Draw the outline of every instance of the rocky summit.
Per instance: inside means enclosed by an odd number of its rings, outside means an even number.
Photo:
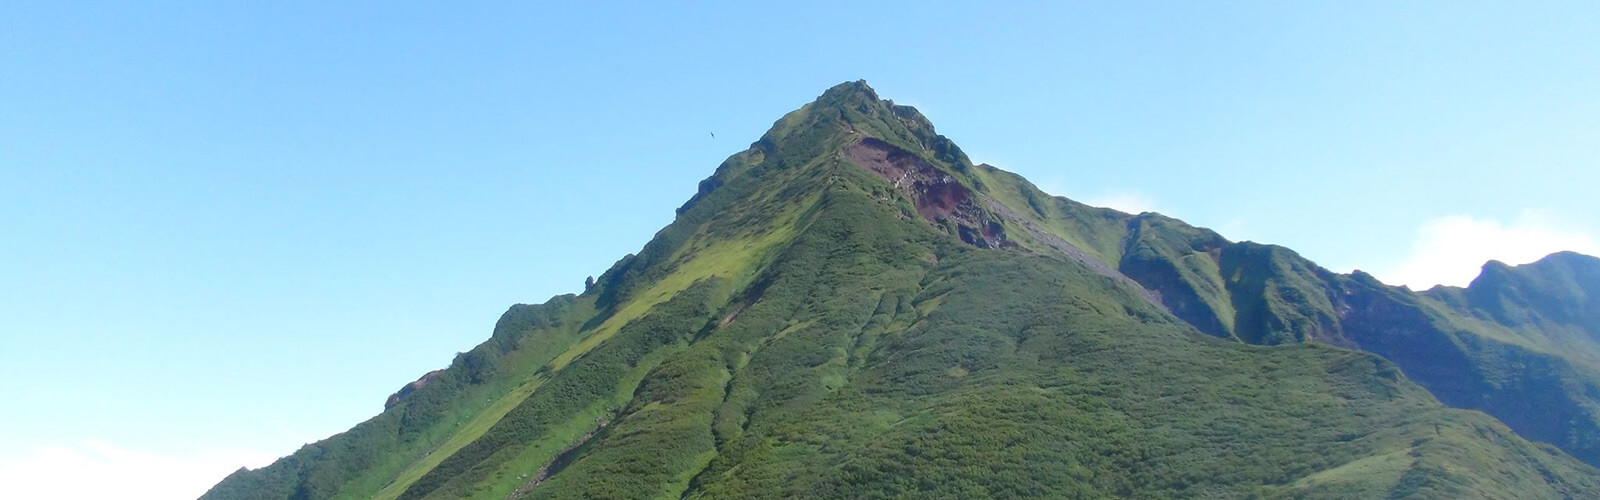
[[[915,109],[881,99],[865,82],[847,82],[778,120],[763,137],[724,161],[644,248],[619,260],[580,293],[509,308],[485,342],[390,396],[382,414],[257,470],[239,470],[206,493],[207,499],[680,498],[1600,498],[1600,292],[1600,259],[1566,252],[1518,267],[1491,262],[1469,287],[1418,291],[1384,285],[1370,275],[1333,273],[1283,247],[1238,241],[1157,213],[1128,214],[1049,195],[1017,175],[972,161]]]

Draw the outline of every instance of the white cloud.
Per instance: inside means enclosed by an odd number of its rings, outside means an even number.
[[[1549,212],[1528,210],[1523,212],[1509,223],[1458,215],[1441,217],[1424,221],[1409,255],[1397,264],[1372,273],[1386,283],[1406,285],[1417,290],[1426,289],[1438,284],[1464,286],[1477,276],[1483,264],[1490,260],[1497,260],[1513,265],[1529,263],[1556,251],[1569,250],[1593,255],[1600,254],[1600,239],[1563,223]]]
[[[277,458],[271,454],[253,451],[210,451],[176,455],[145,452],[94,441],[85,441],[74,445],[62,446],[40,446],[19,454],[0,456],[0,480],[9,498],[89,499],[94,498],[161,499],[197,498],[216,483],[242,466],[258,467],[267,465]]]
[[[1106,207],[1132,214],[1156,211],[1156,205],[1152,200],[1140,193],[1132,191],[1116,191],[1092,197],[1082,201],[1086,204],[1099,207]]]

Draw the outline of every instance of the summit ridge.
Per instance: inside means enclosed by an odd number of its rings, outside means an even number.
[[[1331,273],[1285,247],[1239,242],[1157,213],[1129,214],[1046,194],[1018,175],[972,161],[916,109],[883,99],[863,81],[845,82],[778,120],[762,137],[721,163],[651,241],[604,272],[583,292],[510,307],[484,343],[396,393],[378,416],[258,470],[239,470],[203,498],[853,498],[1118,497],[1419,498],[1600,497],[1599,339],[1593,297],[1600,297],[1594,257],[1561,254],[1524,267],[1490,266],[1472,287],[1419,292],[1384,285],[1368,275]]]

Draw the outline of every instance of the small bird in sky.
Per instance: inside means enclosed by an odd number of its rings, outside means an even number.
[[[716,137],[714,132],[710,132],[711,137],[714,138]]]

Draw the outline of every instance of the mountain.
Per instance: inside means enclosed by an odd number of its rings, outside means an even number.
[[[1492,264],[1472,287],[1421,292],[1385,286],[1370,276],[1333,274],[1281,247],[1234,241],[1155,213],[1132,215],[1047,195],[1017,175],[973,162],[915,109],[880,99],[864,82],[849,82],[783,117],[758,141],[727,159],[638,254],[625,256],[580,293],[508,309],[486,342],[391,395],[382,414],[258,470],[240,470],[202,498],[939,498],[1012,497],[1576,498],[1600,496],[1600,471],[1574,457],[1593,459],[1595,335],[1596,258],[1563,253],[1527,267]]]
[[[1532,264],[1515,267],[1492,261],[1468,288],[1439,287],[1420,293],[1384,285],[1364,272],[1342,275],[1325,270],[1285,248],[1249,243],[1229,243],[1213,235],[1172,237],[1196,231],[1185,226],[1182,231],[1167,231],[1145,243],[1136,235],[1131,253],[1122,258],[1120,269],[1157,293],[1175,314],[1205,333],[1255,344],[1322,343],[1375,353],[1397,364],[1405,374],[1449,406],[1481,410],[1500,419],[1526,438],[1557,445],[1590,465],[1600,464],[1600,298],[1600,259],[1573,253],[1557,253]]]

